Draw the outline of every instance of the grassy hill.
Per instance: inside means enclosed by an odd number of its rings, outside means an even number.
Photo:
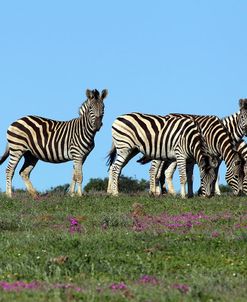
[[[223,196],[209,199],[197,198],[185,200],[173,197],[151,198],[147,195],[122,195],[117,198],[97,194],[74,198],[57,194],[49,194],[33,201],[26,193],[17,193],[12,201],[0,193],[0,301],[138,301],[246,301],[247,293],[246,283],[247,273],[247,197]]]

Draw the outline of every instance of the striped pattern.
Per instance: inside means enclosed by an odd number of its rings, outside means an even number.
[[[242,172],[243,172],[243,177],[242,175],[243,182],[243,186],[242,184],[243,189],[243,193],[247,195],[247,144],[244,140],[240,140],[242,141],[239,141],[236,147],[239,154],[243,162],[244,168]]]
[[[247,99],[240,99],[239,101],[240,111],[224,118],[223,117],[222,122],[228,131],[231,136],[233,143],[237,143],[245,136],[247,136]]]
[[[54,163],[60,163],[73,160],[74,166],[73,179],[70,188],[70,194],[74,194],[76,183],[78,186],[78,195],[82,194],[81,184],[82,182],[82,166],[87,156],[94,147],[94,138],[97,131],[101,128],[104,111],[104,105],[103,101],[107,94],[107,90],[103,90],[101,94],[96,90],[86,90],[87,99],[82,105],[79,110],[80,117],[69,121],[57,121],[36,116],[26,116],[16,121],[10,125],[7,131],[7,148],[4,155],[0,160],[1,165],[9,155],[9,163],[6,170],[6,193],[10,198],[12,195],[12,180],[16,166],[23,156],[25,160],[20,172],[27,188],[31,195],[36,196],[36,192],[29,179],[29,175],[36,164],[38,160]]]
[[[113,146],[109,154],[110,173],[109,174],[108,193],[118,196],[118,179],[122,169],[134,155],[140,152],[144,154],[146,158],[163,160],[169,158],[177,161],[180,175],[181,193],[182,197],[185,197],[185,184],[187,180],[186,175],[186,160],[194,160],[198,163],[201,175],[201,179],[205,190],[205,195],[210,194],[210,186],[213,178],[211,174],[213,170],[209,166],[209,160],[203,152],[204,148],[199,131],[195,122],[191,119],[171,116],[161,116],[137,113],[130,113],[119,117],[115,120],[112,126],[112,132]]]
[[[233,168],[237,173],[238,168],[233,165],[231,169],[231,157],[233,157],[232,151],[235,146],[247,132],[247,123],[246,125],[247,117],[247,100],[243,98],[240,102],[240,111],[221,120],[221,121],[227,132],[227,136],[222,136],[222,127],[216,117],[208,116],[199,116],[193,115],[175,114],[175,116],[187,116],[195,119],[202,131],[203,135],[209,138],[208,145],[210,148],[210,153],[213,154],[219,158],[219,165],[221,163],[220,159],[226,160],[227,169],[226,178],[228,183],[232,188],[235,195],[239,194],[242,190],[243,175],[241,175],[241,168],[240,166],[238,181],[234,174],[232,171]],[[166,178],[168,186],[168,192],[173,193],[174,189],[172,183],[172,178],[177,164],[173,164],[169,167],[168,163],[153,162],[150,171],[150,178],[158,178],[155,180],[156,186],[155,192],[159,191],[159,179],[161,184],[161,190],[165,192],[165,187],[164,183]],[[188,191],[190,195],[193,195],[192,182],[192,178],[190,179]],[[217,181],[215,187],[215,194],[221,194],[218,185]],[[219,166],[218,167],[215,173],[218,173]],[[235,162],[240,161],[236,158]],[[225,140],[228,135],[227,141]],[[166,176],[163,176],[165,172]],[[166,169],[168,169],[166,173]]]

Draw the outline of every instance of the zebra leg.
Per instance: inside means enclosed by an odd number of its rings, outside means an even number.
[[[157,176],[159,183],[159,187],[161,191],[161,193],[160,191],[161,195],[163,195],[167,194],[166,186],[165,181],[166,181],[165,172],[165,166],[167,165],[163,164],[161,168],[161,170],[160,168]]]
[[[21,151],[16,151],[10,150],[10,157],[8,165],[6,169],[6,195],[11,198],[12,196],[12,179],[17,165],[23,155],[23,152]]]
[[[83,180],[82,171],[82,161],[74,160],[73,171],[73,175],[71,184],[69,190],[69,194],[70,196],[74,196],[76,187],[76,183],[78,185],[78,189],[77,193],[80,197],[82,194],[82,178]]]
[[[221,195],[220,189],[219,186],[219,164],[218,167],[215,168],[215,170],[216,180],[215,178],[212,184],[212,196],[217,195]]]
[[[186,168],[186,159],[180,156],[177,159],[177,163],[179,171],[180,181],[181,191],[180,193],[182,198],[186,198],[186,185],[187,181]]]
[[[114,196],[118,196],[118,183],[120,174],[123,167],[127,164],[129,160],[137,154],[139,153],[139,150],[135,149],[126,148],[117,149],[117,151],[116,158],[110,169],[109,180],[109,181],[111,188],[111,194]]]
[[[19,173],[23,180],[26,186],[27,190],[34,198],[37,197],[37,193],[32,184],[29,178],[31,172],[35,166],[38,161],[39,160],[35,157],[29,152],[28,152],[24,154],[25,161]]]
[[[162,161],[158,170],[156,177],[156,182],[155,180],[156,186],[156,195],[165,195],[167,192],[165,182],[165,171],[167,168],[170,162],[164,161]]]
[[[107,192],[108,194],[112,194],[112,165],[109,170],[109,174],[108,183]]]
[[[159,180],[161,172],[161,170],[164,164],[164,162],[159,160],[154,160],[151,162],[151,166],[149,170],[150,180],[150,185],[149,194],[155,196],[159,196],[161,192],[160,191],[159,184]]]
[[[217,195],[220,196],[221,194],[221,192],[219,186],[219,181],[220,177],[219,179],[219,174],[218,174],[215,184],[214,192],[216,196]]]
[[[77,194],[78,196],[82,196],[82,186],[83,176],[82,167],[81,170],[81,174],[77,179]]]
[[[193,191],[193,175],[194,163],[189,161],[186,166],[186,172],[188,184],[188,198],[192,198],[194,196]]]
[[[173,180],[173,176],[176,169],[177,163],[178,162],[174,161],[170,163],[165,171],[165,178],[167,183],[168,189],[168,193],[174,195],[175,197],[176,193],[176,192],[174,188],[172,180]]]

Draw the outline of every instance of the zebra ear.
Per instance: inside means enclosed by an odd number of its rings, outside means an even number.
[[[102,90],[101,95],[101,99],[102,101],[106,98],[108,94],[108,90],[107,89],[103,89],[105,90]]]
[[[92,91],[88,89],[86,91],[86,95],[88,99],[93,99],[94,97],[93,91]]]
[[[247,99],[240,99],[239,102],[240,109],[247,109]]]

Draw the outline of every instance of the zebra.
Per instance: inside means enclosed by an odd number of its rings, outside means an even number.
[[[222,119],[221,121],[229,135],[232,141],[233,146],[237,144],[242,138],[242,137],[247,135],[247,99],[240,99],[239,101],[240,111]],[[168,191],[173,194],[175,193],[174,188],[172,183],[172,179],[174,172],[176,168],[176,162],[171,163],[171,162],[162,163],[158,161],[153,161],[150,170],[150,178],[156,185],[156,189],[150,188],[151,193],[157,195],[167,192],[164,183],[167,178]],[[200,125],[205,130],[210,124],[210,116],[194,116],[195,119],[199,121],[201,120]],[[236,196],[240,191],[242,189],[241,184],[241,178],[240,181],[240,189],[236,181],[230,181],[232,185],[233,192]],[[189,183],[190,184],[188,189],[189,195],[193,196],[192,183],[192,175],[191,175]],[[216,181],[213,190],[218,195],[220,195],[220,189],[219,191],[218,181]],[[180,116],[184,116],[193,117],[192,115],[177,114]],[[219,166],[221,162],[220,160],[218,166],[216,170],[216,175],[218,173]],[[160,180],[161,187],[161,193],[160,191],[158,181]],[[216,136],[216,134],[212,130],[212,134]],[[244,188],[243,191],[247,191]],[[191,173],[193,174],[193,169]],[[153,179],[156,177],[156,180]]]
[[[181,194],[182,198],[185,198],[186,171],[186,160],[194,159],[198,163],[200,171],[202,185],[205,190],[203,193],[207,197],[211,192],[210,188],[214,177],[214,170],[210,165],[210,159],[204,151],[204,144],[201,138],[201,135],[195,122],[188,118],[168,116],[163,117],[158,115],[145,114],[139,113],[129,113],[116,118],[112,125],[112,136],[113,142],[112,147],[108,155],[109,173],[109,179],[107,193],[118,196],[118,179],[122,169],[128,162],[133,157],[140,152],[150,159],[158,159],[163,160],[167,158],[176,159],[177,161],[180,174]]]
[[[87,100],[83,103],[79,109],[79,117],[68,121],[59,121],[31,115],[23,117],[14,122],[8,127],[7,134],[7,146],[4,154],[0,159],[0,165],[9,157],[9,162],[6,171],[6,195],[12,198],[12,179],[17,165],[21,158],[24,157],[24,163],[19,173],[23,180],[29,193],[35,198],[38,195],[29,178],[31,172],[39,160],[52,163],[60,163],[73,160],[73,176],[69,191],[70,196],[75,194],[77,184],[77,195],[82,196],[82,166],[88,155],[94,149],[94,139],[96,132],[100,130],[104,113],[104,100],[108,94],[107,89],[102,90],[101,95],[97,89],[91,90],[87,89],[86,94]]]

